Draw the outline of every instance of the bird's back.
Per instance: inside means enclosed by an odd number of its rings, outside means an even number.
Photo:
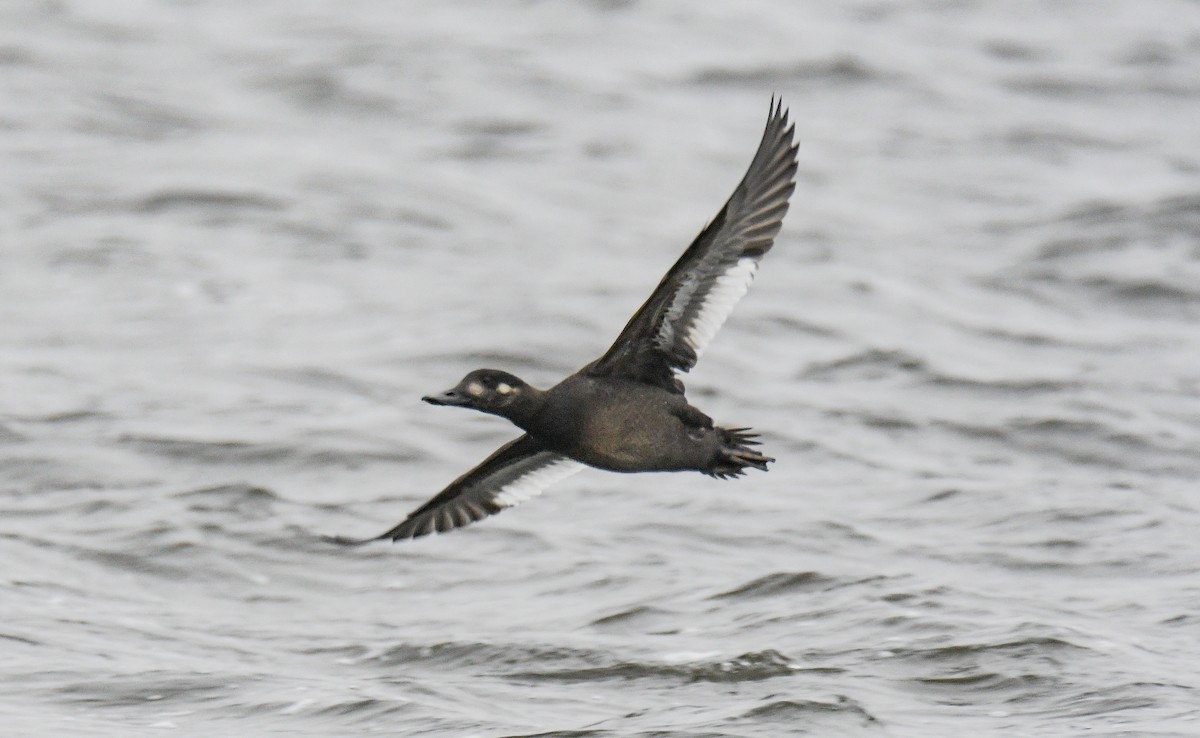
[[[567,378],[547,392],[543,408],[526,430],[555,450],[577,460],[602,469],[625,472],[646,471],[670,471],[702,468],[715,451],[711,428],[691,427],[681,419],[690,415],[704,418],[703,414],[689,409],[684,396],[636,381],[607,377],[596,378],[580,373]]]

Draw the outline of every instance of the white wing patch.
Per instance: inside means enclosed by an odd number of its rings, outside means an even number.
[[[717,333],[738,301],[746,294],[757,272],[759,259],[754,257],[742,257],[728,267],[725,272],[715,279],[713,285],[702,295],[696,295],[696,285],[687,285],[677,292],[665,314],[665,318],[656,339],[657,346],[665,350],[676,340],[677,330],[683,333],[683,339],[698,358]],[[694,315],[685,325],[679,325],[679,321],[691,310],[695,310]]]
[[[505,508],[512,507],[540,494],[548,487],[576,473],[584,468],[584,464],[565,457],[558,458],[522,474],[494,491],[492,495],[495,502]]]

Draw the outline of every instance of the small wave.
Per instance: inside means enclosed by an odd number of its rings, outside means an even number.
[[[504,738],[617,738],[617,734],[607,730],[596,730],[584,729],[582,730],[557,730],[532,734],[509,735]],[[671,732],[664,732],[660,731],[653,734],[656,738],[670,738],[678,734]],[[686,738],[710,738],[703,735],[690,735]]]
[[[176,581],[184,581],[213,576],[210,571],[197,569],[194,554],[199,548],[193,544],[179,543],[158,546],[138,554],[112,550],[103,550],[79,547],[70,547],[74,554],[80,558],[92,561],[114,570]],[[170,563],[168,559],[177,559],[177,563]]]
[[[1044,221],[1014,224],[1010,227],[999,227],[999,232],[1030,230],[1048,232],[1047,237],[1032,257],[1035,261],[1056,261],[1118,251],[1140,243],[1161,243],[1171,236],[1184,236],[1193,241],[1200,233],[1200,196],[1189,194],[1165,196],[1147,204],[1121,203],[1100,199],[1084,201],[1069,208],[1062,214]],[[1200,257],[1200,252],[1193,252],[1193,258]]]
[[[1052,56],[1051,51],[1028,44],[1007,39],[991,40],[984,44],[984,50],[993,57],[1008,61],[1044,61]]]
[[[1106,350],[1111,347],[1094,342],[1082,340],[1078,337],[1044,332],[1032,327],[1017,329],[994,327],[976,327],[971,330],[981,337],[996,339],[1028,346],[1040,347],[1081,348],[1089,350]],[[1001,284],[1001,280],[985,280],[986,286],[993,289],[1014,291],[1014,284]],[[1033,293],[1026,295],[1032,299],[1038,299]],[[1016,289],[1029,292],[1023,286]]]
[[[28,423],[64,424],[107,419],[111,417],[109,414],[91,410],[72,410],[40,415],[19,417],[20,422]]]
[[[151,436],[124,435],[118,438],[119,443],[135,447],[139,451],[174,459],[185,459],[204,463],[227,464],[242,464],[276,462],[293,456],[296,452],[289,447],[228,440],[200,440]]]
[[[321,717],[346,717],[361,720],[368,719],[373,720],[414,712],[414,706],[408,703],[370,698],[361,698],[325,703],[317,701],[307,704],[295,703],[279,711],[291,714],[309,714]]]
[[[14,431],[2,424],[0,424],[0,443],[15,443],[27,440],[25,436]]]
[[[12,642],[30,646],[44,646],[48,644],[47,643],[22,636],[6,633],[0,633],[0,640]]]
[[[1200,237],[1200,195],[1188,195],[1164,197],[1149,211],[1147,218],[1154,226],[1165,231],[1193,237]],[[1193,256],[1200,258],[1200,250],[1193,252]]]
[[[353,395],[373,400],[390,401],[395,398],[396,390],[391,386],[365,380],[346,373],[323,367],[306,366],[293,368],[279,367],[258,372],[274,379],[289,382],[297,385],[341,395],[346,394]]]
[[[961,699],[970,694],[990,695],[993,699],[999,695],[1009,695],[1014,698],[1018,695],[1029,695],[1051,693],[1062,690],[1064,684],[1062,679],[1041,674],[1023,672],[1011,675],[987,670],[978,670],[972,667],[966,667],[961,672],[947,675],[917,678],[910,680],[921,691],[932,692],[944,697],[955,696]]]
[[[1130,143],[1121,143],[1088,135],[1076,129],[1048,127],[1033,127],[1021,126],[1009,130],[998,138],[999,145],[1007,149],[1024,154],[1057,157],[1063,156],[1075,149],[1092,150],[1120,150],[1132,148]]]
[[[647,606],[638,606],[633,608],[595,619],[589,624],[593,627],[604,630],[613,631],[622,631],[629,628],[636,628],[639,633],[643,630],[645,625],[661,621],[670,621],[676,617],[671,613]]]
[[[1193,453],[1191,448],[1174,448],[1154,443],[1153,439],[1144,434],[1136,434],[1097,420],[1072,418],[1017,418],[1006,423],[1006,437],[1022,449],[1056,454],[1073,462],[1118,468],[1128,468],[1133,465],[1155,468],[1169,465],[1173,455],[1189,460]]]
[[[349,81],[343,69],[325,64],[314,64],[290,69],[276,70],[261,75],[252,82],[261,89],[280,96],[303,111],[338,112],[355,116],[370,115],[396,117],[399,113],[395,99],[385,94],[363,89]]]
[[[1096,97],[1107,96],[1115,92],[1114,84],[1099,80],[1091,80],[1080,77],[1055,77],[1043,75],[1026,75],[1008,79],[1004,86],[1011,91],[1036,96],[1075,99],[1086,97]]]
[[[776,700],[764,705],[758,706],[744,713],[742,717],[747,719],[779,721],[810,721],[817,716],[831,714],[845,714],[861,718],[864,723],[874,723],[878,720],[866,710],[859,702],[843,695],[838,695],[835,701],[830,702],[813,700]]]
[[[253,515],[257,516],[269,513],[273,504],[279,501],[278,495],[268,489],[248,484],[240,483],[223,485],[176,493],[172,497],[188,501],[190,510],[197,512],[222,512],[235,513],[240,516]]]
[[[108,676],[104,679],[91,679],[62,686],[58,691],[68,701],[90,704],[99,707],[143,706],[150,702],[168,702],[177,701],[194,704],[202,695],[225,692],[229,689],[228,677],[217,675],[210,677],[183,677],[172,673],[151,671],[133,675]]]
[[[285,209],[285,203],[278,199],[254,193],[195,189],[167,189],[144,197],[132,203],[130,209],[136,212],[153,214],[177,210],[217,210],[226,211],[237,209],[269,210],[273,211]]]
[[[605,652],[565,647],[545,647],[516,644],[460,643],[448,642],[431,645],[400,644],[378,654],[361,659],[360,663],[381,665],[390,668],[399,664],[410,665],[417,664],[476,670],[482,666],[496,669],[501,678],[518,681],[559,682],[567,683],[618,680],[656,679],[685,683],[704,682],[744,682],[759,681],[791,675],[805,669],[774,649],[746,653],[731,659],[705,659],[682,663],[620,660]]]
[[[0,459],[0,468],[7,484],[19,483],[19,488],[25,494],[50,491],[96,489],[106,486],[90,469],[82,469],[69,463],[62,458],[33,455],[15,455]]]
[[[1192,288],[1163,279],[1140,278],[1094,277],[1079,280],[1079,285],[1101,293],[1104,299],[1109,299],[1127,303],[1162,303],[1166,305],[1175,305],[1191,303],[1200,303],[1200,289]]]
[[[1129,98],[1185,97],[1189,98],[1197,96],[1196,84],[1190,83],[1178,83],[1167,81],[1148,83],[1144,80],[1133,80],[1124,76],[1055,76],[1035,74],[1010,77],[1002,86],[1013,92],[1039,97],[1051,97],[1063,100],[1076,100],[1099,99],[1110,101],[1115,97],[1123,96]]]
[[[757,88],[788,88],[804,82],[815,82],[839,85],[872,83],[886,80],[890,75],[876,69],[855,56],[839,56],[828,59],[809,61],[789,66],[768,66],[746,69],[717,68],[700,71],[691,80],[694,84],[707,85],[751,85]]]
[[[851,378],[876,380],[891,376],[920,375],[927,373],[927,365],[921,358],[900,350],[869,349],[835,360],[812,364],[800,373],[798,379],[812,381],[843,381]]]
[[[1020,395],[1062,392],[1083,387],[1082,382],[1072,380],[1034,378],[1016,379],[991,379],[985,380],[937,373],[928,376],[928,384],[935,386],[1001,394],[1015,394]]]
[[[1053,292],[1043,291],[1043,297],[1060,303],[1065,287],[1109,310],[1116,306],[1157,316],[1165,313],[1193,317],[1200,300],[1200,290],[1194,285],[1200,250],[1194,246],[1200,234],[1200,197],[1188,194],[1161,198],[1148,204],[1120,204],[1101,200],[1082,203],[1050,221],[1026,225],[1040,242],[1024,264],[1014,268],[1017,282],[1036,290],[1038,285],[1054,287]]]
[[[468,120],[459,126],[459,133],[465,137],[465,141],[453,154],[463,159],[493,159],[516,156],[525,156],[532,144],[531,137],[544,131],[544,126],[533,121],[494,118]]]
[[[775,314],[768,314],[756,319],[754,323],[748,326],[742,326],[745,330],[757,332],[763,335],[776,336],[780,334],[790,335],[801,334],[825,338],[834,338],[842,336],[842,332],[833,327],[801,319],[793,315]]]
[[[181,134],[193,133],[206,127],[207,123],[197,111],[184,109],[157,99],[136,95],[113,93],[95,95],[96,106],[78,121],[78,126],[82,131],[116,138],[133,139],[141,141],[162,139]]]
[[[802,669],[778,651],[770,650],[747,653],[732,659],[717,661],[703,661],[686,664],[671,664],[640,662],[621,662],[602,666],[553,670],[523,671],[507,675],[510,679],[540,681],[573,682],[586,682],[616,680],[661,679],[679,681],[684,683],[707,682],[735,683],[761,681],[791,675]]]
[[[1193,450],[1186,442],[1171,435],[1163,435],[1124,427],[1118,423],[1083,417],[1016,417],[991,425],[938,420],[933,424],[965,438],[995,443],[1026,454],[1057,457],[1075,464],[1082,464],[1109,469],[1141,469],[1154,472],[1173,471],[1188,467],[1194,455]]]
[[[1160,700],[1156,693],[1165,689],[1177,689],[1182,692],[1188,701],[1194,705],[1195,696],[1193,688],[1166,684],[1134,682],[1101,689],[1070,693],[1056,692],[1059,696],[1056,701],[1058,714],[1074,717],[1101,715],[1109,716],[1123,711],[1147,709],[1159,706]]]
[[[7,66],[20,66],[33,65],[38,59],[30,50],[15,46],[5,45],[0,47],[0,65]]]
[[[916,384],[946,389],[959,389],[1003,395],[1025,395],[1058,392],[1080,386],[1078,381],[1037,377],[1009,378],[977,378],[940,370],[921,357],[901,350],[867,349],[836,360],[810,365],[797,378],[802,380],[835,382],[856,381],[876,382],[888,379],[904,379]],[[860,414],[860,419],[866,424],[874,427],[903,430],[916,428],[916,424],[910,419],[876,413]]]
[[[1088,648],[1054,636],[1031,635],[992,642],[953,644],[929,648],[906,648],[890,650],[891,658],[933,662],[955,662],[982,654],[1001,654],[1010,658],[1020,659],[1042,657],[1058,654],[1088,651]]]
[[[542,647],[519,644],[503,644],[447,642],[429,645],[401,644],[389,648],[367,660],[376,663],[386,665],[419,663],[454,667],[505,666],[523,665],[531,663],[572,663],[599,664],[607,660],[607,656],[599,652],[563,647]]]
[[[839,585],[838,580],[810,571],[805,572],[778,572],[755,579],[739,587],[714,595],[709,599],[743,599],[775,596],[796,593],[803,593],[827,590]]]
[[[1178,615],[1162,620],[1160,624],[1171,626],[1182,626],[1192,628],[1200,625],[1200,614],[1187,613]]]

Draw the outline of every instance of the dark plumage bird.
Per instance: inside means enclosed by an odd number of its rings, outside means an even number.
[[[333,539],[349,545],[374,540],[412,538],[462,527],[525,501],[587,465],[616,472],[673,471],[695,470],[720,479],[741,475],[748,466],[765,471],[772,459],[754,450],[756,436],[746,428],[722,428],[684,398],[684,387],[675,374],[690,370],[752,281],[761,258],[772,247],[794,189],[797,146],[782,103],[773,100],[764,135],[745,176],[721,210],[672,267],[605,354],[546,391],[535,388],[508,372],[490,369],[472,370],[452,389],[422,399],[431,404],[464,407],[504,417],[525,431],[414,511],[399,524],[375,538],[362,540]]]

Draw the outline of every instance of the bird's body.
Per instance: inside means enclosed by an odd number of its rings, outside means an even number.
[[[491,368],[471,371],[451,390],[423,398],[432,404],[465,407],[504,417],[525,431],[454,482],[387,532],[367,541],[334,539],[342,543],[363,543],[370,540],[410,538],[461,527],[522,502],[586,465],[614,472],[697,471],[719,478],[738,476],[749,466],[765,471],[772,459],[755,451],[756,437],[745,428],[716,427],[708,416],[688,403],[676,373],[690,371],[737,301],[745,294],[763,256],[774,244],[794,186],[796,148],[783,106],[774,102],[762,141],[747,173],[721,211],[691,244],[604,354],[548,390],[538,390],[512,374]]]
[[[597,378],[580,371],[540,395],[536,411],[509,418],[549,449],[593,467],[616,472],[672,471],[693,470],[714,474],[720,465],[720,434],[708,417],[688,403],[684,396],[628,379]]]

